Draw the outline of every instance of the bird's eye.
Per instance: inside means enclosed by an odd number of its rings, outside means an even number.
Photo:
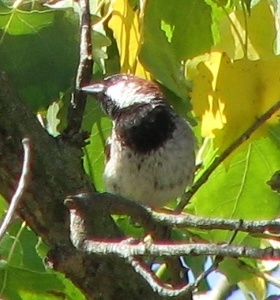
[[[105,95],[104,96],[104,97],[102,101],[102,107],[105,113],[111,117],[112,117],[113,119],[116,114],[118,109],[116,105],[113,100],[109,97]]]
[[[111,113],[112,118],[116,118],[119,112],[119,109],[117,105],[114,105],[112,102]]]

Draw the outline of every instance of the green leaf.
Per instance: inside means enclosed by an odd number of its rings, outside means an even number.
[[[147,3],[144,22],[144,27],[151,29],[150,33],[154,39],[154,43],[158,43],[158,47],[162,46],[157,39],[159,34],[163,33],[165,42],[169,43],[178,61],[192,57],[192,56],[201,54],[209,50],[213,43],[211,28],[212,22],[211,11],[211,7],[202,0],[190,0],[186,1],[182,0],[177,0],[175,6],[173,2],[164,0],[156,0]]]
[[[21,266],[23,257],[22,250],[20,245],[17,241],[14,236],[13,236],[8,233],[6,233],[4,237],[2,239],[0,243],[0,254],[2,261],[6,261],[9,260],[9,263],[16,266]]]
[[[26,269],[16,267],[6,264],[6,269],[0,269],[0,287],[2,292],[2,296],[6,299],[11,299],[15,300],[20,299],[29,299],[20,295],[25,292],[29,292],[34,295],[39,294],[37,295],[45,298],[42,299],[49,299],[45,297],[51,296],[51,291],[55,291],[62,292],[64,288],[62,282],[58,279],[56,274],[51,274],[31,271]],[[34,299],[39,299],[38,297]]]
[[[15,236],[17,242],[20,246],[22,254],[22,262],[20,265],[27,269],[35,271],[41,272],[45,271],[45,267],[42,259],[38,254],[36,250],[36,246],[38,243],[38,236],[25,224],[20,222],[16,222],[9,231],[10,234]],[[13,253],[13,255],[17,255],[16,250]]]
[[[173,2],[164,0],[147,1],[145,9],[143,32],[144,39],[142,48],[140,54],[140,60],[156,78],[157,78],[169,89],[182,99],[188,99],[189,86],[180,70],[181,61],[208,50],[213,43],[211,29],[211,8],[203,0],[191,0],[187,1],[181,0],[177,1],[175,6]]]
[[[48,107],[46,115],[47,127],[48,133],[55,137],[59,135],[58,127],[60,124],[60,119],[58,118],[58,114],[60,111],[62,106],[62,102],[60,101],[55,101]]]
[[[39,30],[46,26],[48,26],[52,23],[54,19],[55,13],[54,11],[34,11],[28,12],[22,11],[14,9],[9,12],[0,13],[0,29],[4,29],[1,40],[3,40],[5,34],[16,35],[34,34],[38,34]]]
[[[224,274],[227,278],[227,279],[231,284],[235,284],[239,282],[240,281],[254,277],[254,273],[250,271],[250,269],[240,260],[229,258],[225,258],[219,265],[219,271]]]
[[[57,299],[58,294],[63,298],[71,300],[85,299],[79,290],[73,285],[71,281],[65,278],[62,274],[54,272],[45,268],[43,261],[47,252],[47,247],[25,224],[17,221],[11,227],[9,231],[1,241],[0,246],[1,259],[0,278],[0,286],[1,294],[6,296],[5,299],[37,299]],[[39,257],[39,252],[41,253]]]
[[[114,219],[116,222],[121,231],[127,236],[132,236],[135,238],[137,238],[142,239],[145,233],[144,229],[138,225],[137,227],[137,224],[133,224],[130,218],[122,216],[118,216],[114,217]]]
[[[280,166],[280,162],[279,147],[269,138],[263,138],[250,144],[242,151],[235,154],[232,158],[227,171],[224,165],[220,165],[205,184],[201,187],[195,195],[192,201],[193,207],[195,213],[202,216],[251,220],[272,219],[279,215],[280,209],[280,196],[271,190],[267,183],[273,174]],[[211,241],[225,241],[226,232],[222,233],[219,231],[211,231]],[[243,233],[239,235],[244,237],[247,235]]]
[[[88,101],[85,116],[83,122],[83,129],[89,131],[89,128],[91,128],[90,132],[91,132],[88,145],[84,149],[84,158],[83,158],[85,170],[92,180],[96,188],[100,191],[104,190],[104,185],[102,177],[105,161],[104,147],[105,147],[106,140],[109,135],[111,131],[112,124],[110,119],[104,116],[103,112],[102,112],[98,103],[94,101]]]
[[[93,54],[93,58],[96,64],[98,64],[101,70],[103,69],[103,65],[104,59],[106,59],[109,57],[108,56],[103,47],[109,47],[111,44],[111,42],[109,38],[101,33],[97,31],[92,31],[92,38]]]
[[[23,267],[35,271],[46,271],[41,257],[39,257],[36,250],[36,246],[38,243],[38,238],[33,231],[28,228],[25,223],[20,222],[20,220],[15,220],[12,224],[9,229],[9,230],[0,242],[0,251],[2,259],[5,259],[10,265]]]
[[[107,47],[111,45],[111,40],[106,36],[97,31],[92,31],[92,39],[94,43],[95,44],[93,44],[95,48]]]
[[[176,58],[173,52],[171,47],[165,39],[162,32],[158,32],[157,40],[153,37],[151,25],[146,30],[145,36],[145,41],[142,48],[139,56],[142,63],[147,66],[149,71],[167,87],[182,99],[188,99],[188,94],[189,90],[188,85],[183,76],[178,70],[180,69],[180,64]],[[145,26],[144,29],[145,32]]]
[[[1,194],[0,195],[0,218],[2,219],[4,217],[5,211],[7,208],[7,203],[4,198],[3,198]]]
[[[66,91],[73,85],[78,59],[78,18],[73,12],[67,11],[53,11],[53,22],[43,28],[35,34],[23,35],[12,35],[2,32],[3,39],[0,43],[0,69],[6,72],[8,77],[12,79],[13,86],[23,100],[27,102],[34,111],[38,111],[40,109],[44,109],[55,100],[59,99],[60,93]],[[32,12],[40,17],[43,15],[38,12]],[[38,27],[41,22],[38,21]]]

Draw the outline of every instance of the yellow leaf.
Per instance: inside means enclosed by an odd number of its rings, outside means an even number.
[[[260,59],[261,58],[266,59],[271,58],[274,54],[273,47],[275,39],[277,33],[273,6],[266,0],[261,0],[257,5],[253,6],[250,15],[246,15],[241,11],[239,10],[228,15],[221,19],[219,28],[220,36],[220,43],[215,47],[215,51],[226,52],[229,57],[233,59],[240,59],[244,56],[252,60]]]
[[[138,10],[134,11],[128,2],[128,0],[115,0],[111,1],[112,11],[112,15],[109,21],[108,25],[112,30],[117,43],[120,55],[121,73],[132,73],[147,79],[150,79],[150,75],[144,68],[139,61],[138,56],[141,44],[141,24],[142,20],[139,16],[140,14]]]
[[[202,136],[207,137],[215,138],[214,142],[221,152],[225,149],[238,137],[242,134],[265,112],[280,99],[280,57],[276,56],[267,61],[263,60],[252,61],[245,58],[234,61],[230,59],[225,53],[214,52],[209,55],[208,59],[198,65],[198,73],[193,80],[193,85],[192,99],[194,111],[197,116],[201,118],[202,124]],[[265,133],[266,127],[264,124],[253,136],[253,139]],[[275,117],[270,119],[270,122],[274,122],[278,119]]]
[[[238,286],[242,289],[245,294],[246,295],[254,295],[254,299],[260,300],[265,299],[266,293],[266,284],[264,279],[257,277],[253,277],[248,279],[241,281],[243,282],[238,283]],[[253,296],[249,297],[251,298]]]

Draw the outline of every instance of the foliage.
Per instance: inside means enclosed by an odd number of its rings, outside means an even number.
[[[170,103],[195,126],[198,141],[197,160],[204,165],[197,173],[196,178],[200,177],[213,161],[216,155],[220,154],[258,118],[279,99],[280,66],[278,21],[279,9],[277,0],[241,1],[187,0],[171,1],[167,0],[139,1],[117,0],[113,1],[91,0],[92,24],[92,40],[95,66],[93,72],[94,81],[106,75],[119,72],[133,73],[145,78],[158,80],[169,96]],[[57,135],[63,130],[67,108],[73,87],[79,56],[79,33],[78,4],[65,0],[43,5],[39,2],[20,1],[12,2],[2,0],[0,4],[0,69],[8,74],[22,99],[27,103],[51,134]],[[184,211],[203,216],[255,220],[276,218],[280,212],[280,195],[273,191],[267,183],[275,172],[280,169],[280,129],[278,112],[222,163],[194,196]],[[1,297],[8,299],[43,299],[83,299],[81,293],[63,276],[52,271],[41,262],[46,252],[40,240],[23,224],[16,221],[0,244],[1,261],[0,272]],[[90,131],[89,143],[84,149],[84,167],[99,191],[103,191],[102,175],[104,156],[103,151],[105,140],[110,131],[111,123],[103,114],[97,104],[90,99],[87,105],[83,122],[83,129]],[[261,261],[228,259],[222,262],[219,271],[226,275],[231,284],[237,284],[244,292],[253,294],[256,299],[264,299],[267,292],[266,282],[260,272],[268,272],[277,267],[276,263],[271,266]],[[233,233],[215,230],[208,232],[193,229],[185,231],[175,230],[174,234],[177,238],[220,242],[229,241]],[[239,232],[233,243],[259,247],[265,242],[260,238]],[[116,221],[126,234],[139,237],[142,233],[129,224],[128,219],[116,217]],[[204,259],[187,257],[186,261],[196,275],[202,271]],[[276,246],[272,241],[266,240],[267,245]],[[1,213],[6,208],[1,200]],[[169,207],[176,206],[174,201]]]

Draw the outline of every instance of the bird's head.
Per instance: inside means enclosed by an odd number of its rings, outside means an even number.
[[[153,101],[157,102],[163,100],[163,95],[158,86],[154,83],[133,75],[125,74],[118,74],[110,76],[99,82],[83,87],[82,90],[83,91],[93,95],[96,99],[100,101],[101,106],[107,115],[114,119],[120,111],[128,109],[137,105],[147,104]]]

